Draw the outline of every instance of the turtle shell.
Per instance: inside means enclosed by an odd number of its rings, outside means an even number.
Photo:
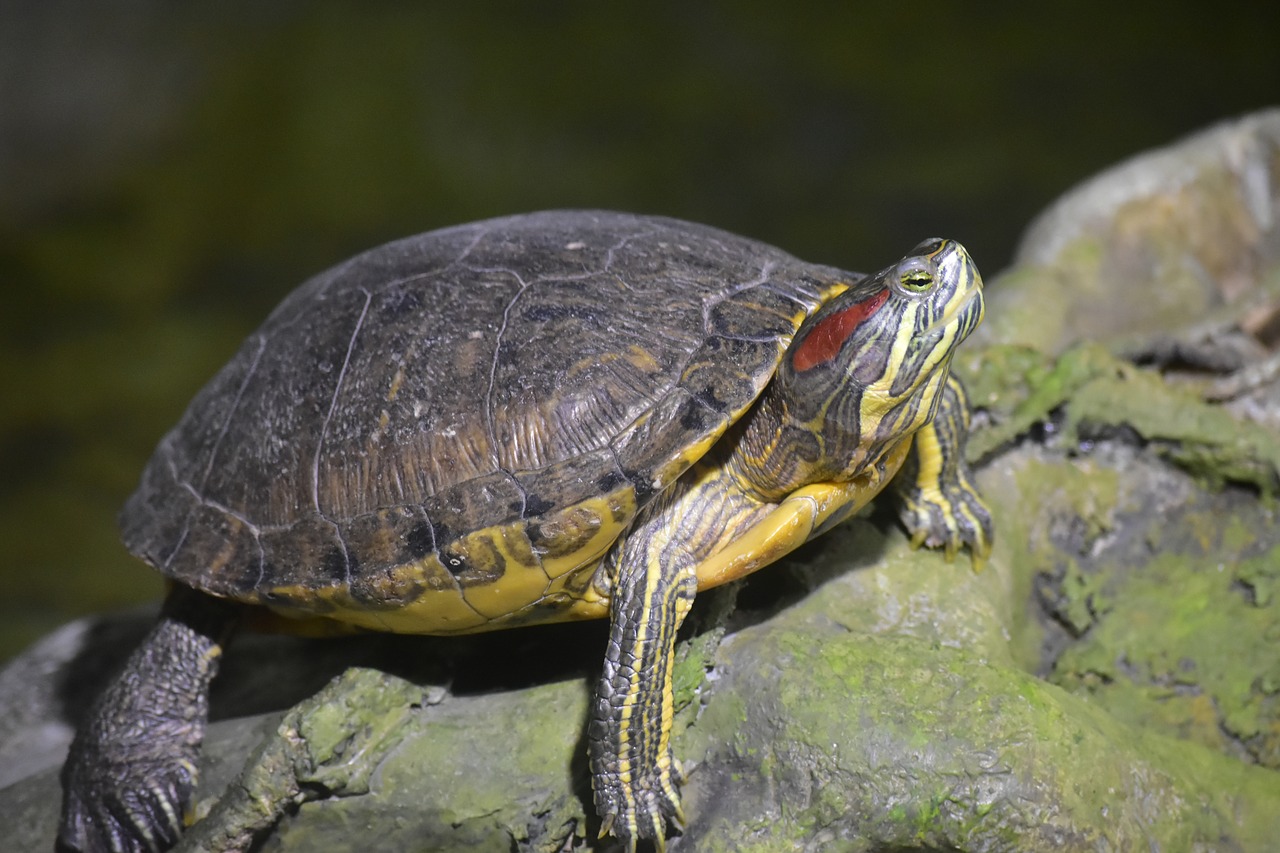
[[[120,518],[126,547],[170,578],[213,595],[393,631],[444,633],[605,614],[608,601],[594,570],[645,503],[679,477],[759,396],[804,317],[860,276],[802,262],[776,248],[708,227],[664,218],[601,212],[555,211],[497,219],[430,232],[375,248],[318,275],[289,295],[192,402],[176,427],[163,438]]]

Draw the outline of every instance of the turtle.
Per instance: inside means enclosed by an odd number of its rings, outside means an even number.
[[[679,788],[684,779],[670,743],[674,638],[698,591],[750,574],[854,514],[892,481],[911,542],[986,560],[993,542],[993,521],[963,459],[971,406],[950,368],[953,353],[983,318],[982,279],[964,247],[950,239],[929,239],[871,276],[804,262],[770,245],[699,224],[650,215],[562,210],[509,216],[437,230],[377,247],[317,275],[288,295],[193,400],[175,427],[163,437],[120,515],[123,544],[168,580],[158,622],[92,705],[64,763],[60,846],[76,850],[162,850],[177,842],[188,816],[212,681],[222,648],[237,625],[263,613],[288,624],[421,634],[461,634],[565,620],[609,618],[609,642],[585,726],[599,835],[615,834],[632,851],[643,838],[662,848],[669,832],[684,825]]]

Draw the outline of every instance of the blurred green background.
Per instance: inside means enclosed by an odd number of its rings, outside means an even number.
[[[776,2],[606,4],[581,2],[439,3],[222,2],[217,4],[5,2],[0,5],[0,469],[0,660],[67,618],[159,596],[161,581],[119,547],[113,519],[152,448],[192,395],[282,296],[305,277],[359,250],[405,234],[477,218],[539,208],[597,206],[681,216],[766,239],[809,259],[864,270],[892,261],[922,237],[941,233],[964,240],[990,278],[1006,264],[1022,226],[1057,194],[1099,169],[1212,122],[1280,101],[1280,7],[1223,3]]]

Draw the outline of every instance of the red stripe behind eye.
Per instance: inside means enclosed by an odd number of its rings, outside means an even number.
[[[797,371],[804,371],[837,357],[844,342],[865,320],[879,310],[888,297],[889,290],[885,289],[822,320],[808,335],[792,355],[792,364]]]

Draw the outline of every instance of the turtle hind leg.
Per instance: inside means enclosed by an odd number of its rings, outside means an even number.
[[[59,850],[85,853],[165,850],[177,842],[182,830],[196,778],[196,764],[207,721],[209,685],[217,670],[221,648],[237,620],[235,607],[184,587],[175,587],[165,602],[160,619],[91,708],[74,739],[62,771],[63,804],[58,841]]]
[[[900,502],[900,516],[912,539],[912,546],[942,547],[950,561],[962,546],[969,548],[974,568],[980,569],[991,552],[994,536],[991,512],[974,485],[964,454],[969,428],[969,402],[963,386],[955,376],[949,376],[934,419],[916,433],[908,458],[893,483]]]

